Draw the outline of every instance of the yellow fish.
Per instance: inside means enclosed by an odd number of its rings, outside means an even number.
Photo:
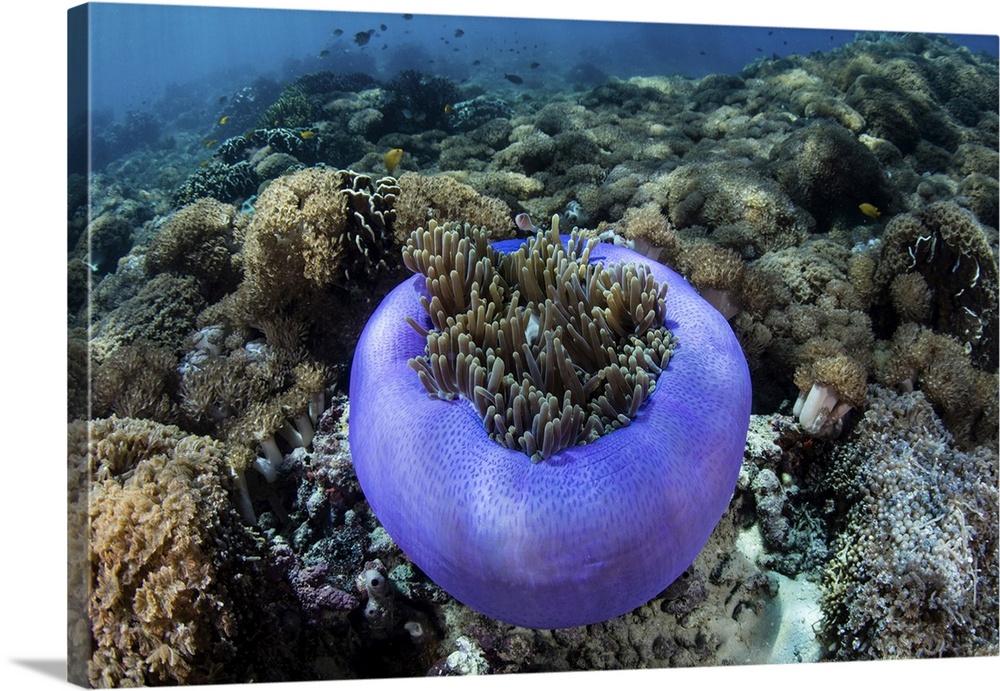
[[[220,126],[225,124],[229,121],[230,117],[230,116],[227,115],[222,117],[219,122]]]
[[[400,148],[394,148],[385,154],[383,160],[388,173],[391,174],[402,158],[404,151]]]
[[[452,113],[453,109],[453,105],[449,103],[444,105],[444,112],[446,115],[450,115]]]
[[[858,208],[864,214],[872,218],[877,218],[881,213],[878,208],[873,205],[869,203],[861,203]]]
[[[202,160],[199,165],[201,166],[199,167],[206,167],[209,165],[207,160]]]
[[[217,139],[212,139],[208,140],[205,140],[204,144],[206,148],[210,148],[215,145],[218,141]]]
[[[302,138],[306,140],[312,139],[316,136],[314,132],[310,131],[302,131],[304,132],[300,132],[301,139]]]

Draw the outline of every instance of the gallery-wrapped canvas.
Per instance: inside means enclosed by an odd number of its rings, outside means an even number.
[[[68,657],[71,682],[96,687],[247,683],[979,656],[998,654],[998,41],[990,36],[328,11],[92,3],[69,10],[68,229]]]

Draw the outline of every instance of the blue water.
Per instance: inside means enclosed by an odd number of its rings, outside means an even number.
[[[323,70],[365,73],[385,81],[407,68],[462,81],[473,76],[494,76],[499,83],[507,73],[520,77],[530,86],[565,79],[595,66],[605,74],[623,77],[658,74],[698,77],[713,73],[736,73],[755,59],[830,50],[851,41],[857,32],[840,30],[702,26],[667,24],[416,15],[408,21],[398,14],[93,3],[89,7],[90,108],[108,118],[121,119],[128,111],[154,109],[161,115],[171,100],[202,98],[207,104],[263,75],[286,82],[301,74]],[[951,39],[974,50],[998,55],[997,36],[951,35]],[[366,45],[357,45],[355,35],[375,29]]]

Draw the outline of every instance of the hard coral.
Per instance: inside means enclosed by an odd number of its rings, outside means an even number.
[[[996,257],[987,240],[986,232],[973,215],[953,202],[938,202],[912,213],[901,214],[892,218],[886,228],[875,278],[876,285],[882,290],[901,274],[914,273],[922,276],[931,292],[929,322],[937,330],[968,344],[974,364],[985,369],[997,369],[998,317],[998,282]]]
[[[206,304],[200,293],[197,280],[189,276],[179,277],[165,272],[154,277],[144,284],[137,294],[123,301],[93,327],[91,346],[93,355],[100,361],[118,347],[142,340],[169,348],[176,348],[193,328],[197,314]]]
[[[677,229],[693,226],[703,226],[711,229],[727,225],[739,225],[746,228],[757,255],[798,244],[815,225],[814,219],[795,205],[790,197],[768,174],[760,165],[726,160],[693,163],[680,166],[665,177],[666,205],[670,210],[670,220]]]
[[[848,219],[857,221],[857,206],[860,201],[868,201],[888,212],[889,201],[899,204],[899,200],[892,198],[891,189],[874,154],[847,129],[827,122],[821,122],[801,129],[781,141],[772,152],[772,166],[779,182],[792,198],[811,213],[820,231],[828,230],[836,217],[846,215]]]
[[[429,299],[424,276],[415,276],[390,293],[370,320],[358,344],[352,368],[350,442],[357,475],[370,505],[393,539],[421,569],[456,598],[491,617],[525,626],[551,628],[594,623],[623,613],[649,600],[680,575],[698,554],[728,503],[738,474],[749,421],[750,379],[739,345],[726,321],[673,271],[651,263],[647,273],[666,286],[665,317],[679,345],[634,419],[621,415],[621,428],[584,444],[567,447],[542,462],[532,463],[525,453],[494,442],[463,395],[449,400],[431,396],[407,361],[426,354],[427,338],[406,322],[415,322],[426,334],[433,325],[419,298]],[[561,318],[553,313],[555,321],[523,325],[526,337],[537,330],[539,343],[573,338],[573,325],[557,327]],[[643,257],[623,248],[598,243],[590,247],[589,261],[649,263]],[[465,261],[449,275],[458,290],[466,271],[481,270]],[[564,366],[556,353],[543,359],[545,378]],[[532,426],[547,435],[552,425],[541,411]],[[518,240],[495,244],[494,249],[507,253],[520,250]],[[442,366],[455,367],[446,354]],[[517,408],[532,402],[513,400]],[[472,309],[471,319],[486,308]],[[510,348],[505,337],[499,348]]]

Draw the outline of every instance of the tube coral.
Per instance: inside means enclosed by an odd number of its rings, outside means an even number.
[[[607,434],[567,446],[532,464],[529,451],[495,442],[466,395],[467,381],[454,396],[433,395],[409,363],[428,354],[428,339],[439,298],[426,288],[430,280],[444,280],[462,303],[472,306],[460,319],[473,318],[494,308],[464,302],[484,288],[468,277],[483,269],[481,252],[450,242],[456,264],[443,277],[413,276],[389,294],[369,321],[359,342],[352,367],[350,441],[358,479],[376,515],[399,546],[433,580],[459,600],[495,619],[530,627],[555,628],[588,624],[617,616],[647,601],[676,579],[698,554],[729,502],[741,464],[750,412],[750,376],[738,344],[726,320],[674,272],[627,249],[598,243],[587,245],[589,263],[642,265],[655,282],[667,285],[661,317],[678,344],[648,397],[627,414],[613,413],[620,426]],[[508,334],[554,348],[544,355],[527,343],[520,353],[541,363],[541,379],[570,374],[554,341],[575,338],[557,308],[548,319],[519,321],[524,332]],[[536,250],[553,254],[552,284],[544,290],[562,307],[584,285],[585,263],[564,282],[554,283],[557,247]],[[491,389],[500,353],[482,349],[489,372],[473,371],[473,397]],[[498,253],[530,252],[516,240],[493,244]],[[634,347],[616,356],[620,362],[641,357]],[[539,419],[537,427],[554,431],[556,421]],[[534,301],[519,293],[511,299],[526,306]],[[440,373],[454,362],[436,357]],[[591,386],[582,373],[575,386]],[[505,423],[494,435],[515,431]],[[630,293],[641,285],[626,280]],[[529,399],[511,405],[533,405]]]

